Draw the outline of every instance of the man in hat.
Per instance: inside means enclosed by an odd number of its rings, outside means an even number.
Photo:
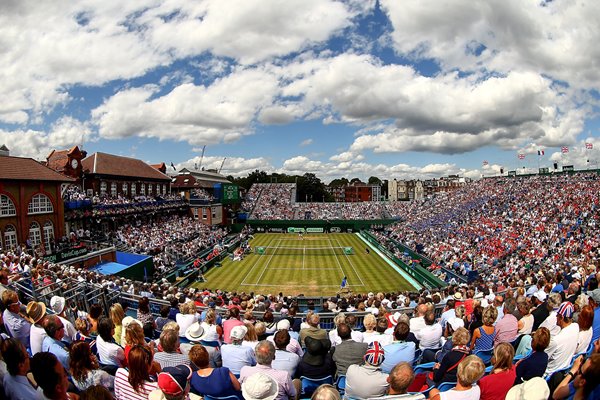
[[[573,305],[569,302],[563,302],[559,307],[557,311],[557,324],[560,328],[560,332],[552,338],[547,349],[545,350],[549,357],[546,374],[549,375],[558,370],[568,367],[577,348],[577,344],[579,336],[579,328],[577,324],[572,322],[572,318],[574,311]]]
[[[547,297],[545,290],[541,289],[534,293],[532,297],[535,307],[535,309],[531,312],[534,318],[534,322],[532,327],[532,331],[535,331],[545,320],[549,315],[550,312],[549,307],[546,301]],[[599,293],[600,296],[600,290]]]
[[[190,393],[190,381],[193,372],[188,365],[179,365],[163,368],[161,373],[159,373],[157,381],[159,389],[153,391],[148,395],[148,400],[201,400],[202,397],[192,393]]]
[[[191,342],[188,344],[186,344],[186,348],[191,348],[195,344],[202,344],[206,349],[209,354],[210,367],[217,368],[222,366],[222,358],[220,348],[217,346],[215,346],[213,341],[207,342],[203,340],[207,337],[207,331],[205,330],[200,322],[196,322],[189,326],[185,333],[185,337]]]
[[[248,380],[250,381],[245,386],[252,385],[257,378],[249,379],[256,374],[265,374],[274,380],[277,384],[277,395],[272,399],[283,400],[287,400],[296,396],[300,389],[300,383],[298,379],[293,382],[288,372],[277,370],[272,368],[272,362],[275,358],[275,349],[274,344],[264,339],[256,345],[255,350],[257,366],[246,366],[241,369],[239,381],[242,383],[242,389],[244,389],[244,383]],[[245,399],[247,392],[243,391]]]
[[[337,333],[342,342],[333,348],[333,360],[336,365],[338,375],[345,375],[349,366],[353,364],[360,364],[367,349],[367,343],[359,342],[352,339],[352,331],[349,325],[345,323],[340,323],[337,327]]]
[[[594,308],[594,317],[592,326],[593,330],[592,342],[594,342],[600,338],[600,288],[598,288],[587,292],[590,302],[589,300],[590,305]]]
[[[26,315],[21,314],[21,305],[22,305],[16,292],[8,289],[2,293],[2,300],[4,307],[3,318],[4,324],[9,334],[14,338],[18,339],[26,348],[30,348],[30,337],[31,323]]]
[[[389,385],[387,380],[388,374],[383,373],[380,367],[385,358],[385,354],[384,350],[376,340],[369,345],[363,359],[365,364],[361,365],[352,365],[348,368],[346,376],[346,396],[352,398],[358,398],[363,399],[382,396],[387,392]]]
[[[249,377],[242,385],[242,393],[245,400],[274,400],[278,398],[278,391],[279,393],[278,384],[273,377],[262,373],[258,373]]]
[[[412,363],[414,360],[416,347],[414,342],[407,341],[408,335],[410,332],[408,324],[404,322],[399,322],[394,329],[393,336],[395,341],[383,347],[385,354],[385,359],[381,366],[382,372],[389,373],[395,365],[401,362],[405,362]]]
[[[252,366],[256,365],[256,360],[254,350],[250,347],[241,345],[248,330],[244,325],[233,327],[230,332],[231,344],[226,344],[221,347],[221,354],[223,366],[228,368],[234,375],[239,376],[242,367],[247,366]]]
[[[46,314],[46,305],[42,302],[31,301],[27,304],[26,311],[27,315],[31,323],[30,336],[30,341],[29,346],[31,350],[31,354],[34,355],[41,351],[42,351],[42,344],[47,335],[44,326],[44,318]]]
[[[64,297],[57,296],[53,296],[50,301],[50,306],[56,315],[58,315],[63,324],[65,328],[65,334],[63,340],[68,343],[72,343],[75,338],[77,331],[74,326],[69,319],[66,318],[65,313],[65,307],[66,301]]]

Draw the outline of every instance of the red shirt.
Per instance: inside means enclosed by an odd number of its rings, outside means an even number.
[[[487,375],[480,380],[478,384],[481,390],[480,400],[489,400],[504,399],[509,390],[511,389],[516,378],[516,370],[514,366],[509,370],[494,374]]]

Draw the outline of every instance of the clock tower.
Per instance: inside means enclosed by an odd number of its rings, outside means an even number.
[[[67,176],[80,180],[82,176],[82,159],[86,157],[86,152],[80,150],[78,146],[75,146],[67,150],[54,150],[47,156],[47,166]]]

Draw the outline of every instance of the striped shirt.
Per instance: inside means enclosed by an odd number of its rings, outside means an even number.
[[[154,355],[154,361],[157,361],[160,365],[162,370],[166,367],[172,367],[180,365],[186,365],[190,366],[190,361],[189,357],[180,353],[172,352],[156,352]]]
[[[116,400],[147,400],[150,393],[158,388],[158,383],[146,381],[139,387],[139,392],[136,392],[128,381],[129,371],[124,368],[119,368],[115,374],[114,391]]]

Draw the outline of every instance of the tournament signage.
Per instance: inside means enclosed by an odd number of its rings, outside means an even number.
[[[305,229],[304,228],[300,228],[288,227],[287,232],[290,233],[304,233],[305,231]]]
[[[239,201],[239,189],[237,185],[227,184],[223,184],[223,203],[234,203]]]
[[[324,231],[324,229],[322,228],[306,228],[306,232],[309,233],[323,233]]]
[[[82,247],[80,248],[76,248],[64,250],[54,254],[44,257],[45,260],[55,263],[62,262],[62,261],[78,257],[87,254],[88,251],[86,247]]]

